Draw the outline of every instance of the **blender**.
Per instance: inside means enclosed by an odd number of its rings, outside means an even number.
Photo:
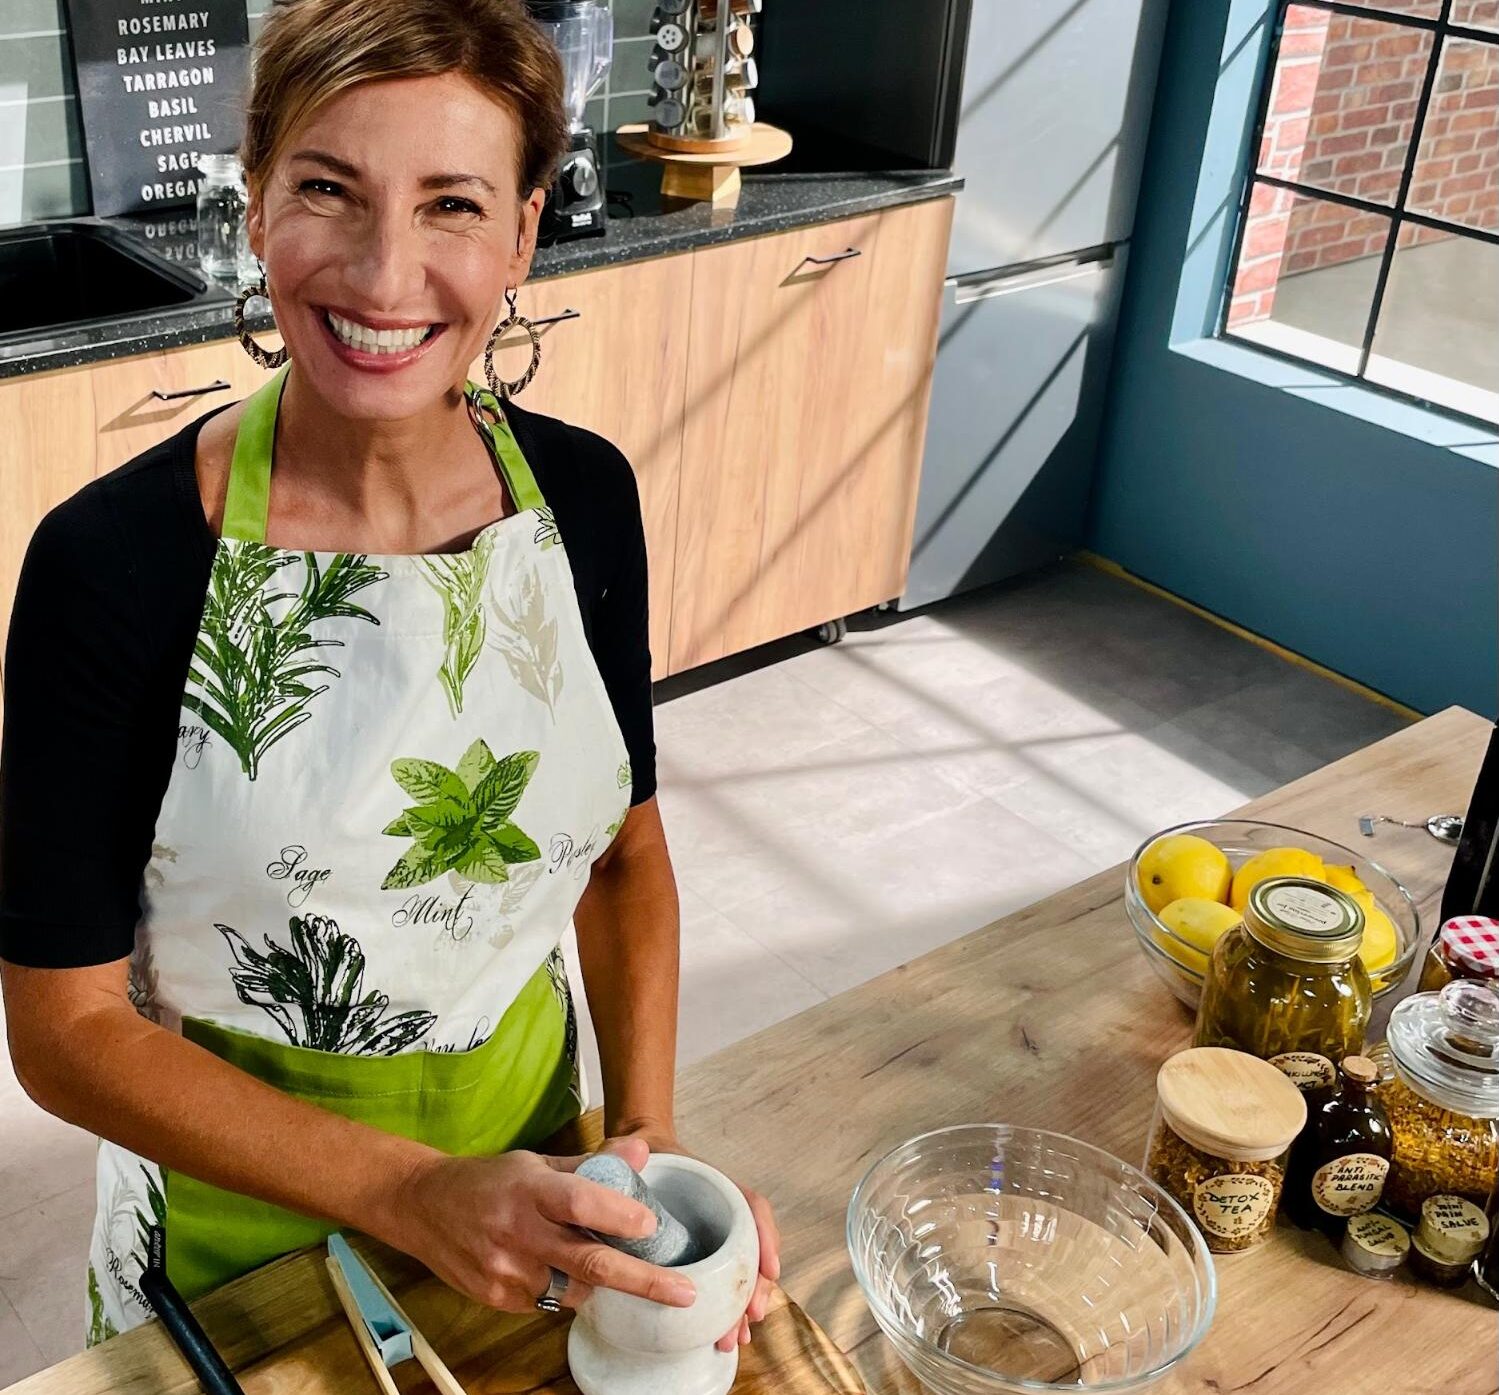
[[[613,20],[606,0],[526,0],[529,12],[548,32],[560,53],[564,76],[564,100],[571,132],[570,148],[563,158],[543,211],[539,239],[545,245],[575,238],[602,235],[606,229],[606,213],[598,135],[584,123],[585,103],[603,82],[612,62]]]

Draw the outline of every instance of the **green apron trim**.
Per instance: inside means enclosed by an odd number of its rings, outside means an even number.
[[[467,388],[468,396],[490,419],[479,421],[479,429],[500,469],[518,512],[544,507],[545,501],[531,469],[515,438],[499,400],[492,392],[469,381]]]
[[[236,436],[225,499],[222,537],[243,541],[265,543],[276,426],[282,396],[290,366],[281,369],[247,399]],[[476,424],[519,512],[544,507],[544,498],[495,394],[470,382],[466,389],[470,398],[489,419],[476,416]]]
[[[268,517],[270,474],[279,404],[289,370],[285,366],[247,399],[236,436],[225,499],[222,537],[251,542],[264,542]]]
[[[185,1038],[284,1092],[346,1117],[460,1156],[491,1156],[511,1149],[535,1147],[579,1113],[573,1062],[566,1049],[566,1016],[545,962],[518,994],[487,1041],[468,1052],[411,1052],[385,1057],[352,1056],[287,1045],[207,1021],[184,1018]],[[289,1251],[320,1243],[338,1227],[168,1171],[166,1177],[168,1274],[189,1300]]]

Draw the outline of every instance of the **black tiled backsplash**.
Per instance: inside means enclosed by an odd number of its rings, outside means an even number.
[[[77,215],[89,212],[88,181],[67,43],[63,0],[0,0],[0,224]],[[606,84],[588,107],[587,120],[599,130],[646,119],[650,22],[655,0],[612,0],[616,32],[615,62]],[[245,0],[253,38],[268,0]]]

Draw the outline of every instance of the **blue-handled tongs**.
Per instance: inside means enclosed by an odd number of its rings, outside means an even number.
[[[416,1359],[442,1395],[466,1395],[462,1387],[377,1277],[355,1253],[340,1233],[329,1236],[327,1264],[336,1292],[354,1329],[356,1339],[384,1395],[400,1395],[388,1369],[404,1361]]]

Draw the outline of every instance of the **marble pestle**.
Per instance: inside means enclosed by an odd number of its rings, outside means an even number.
[[[599,1153],[588,1157],[577,1169],[577,1175],[616,1191],[642,1204],[652,1211],[657,1221],[657,1230],[642,1238],[629,1238],[603,1234],[595,1235],[598,1240],[631,1256],[659,1266],[669,1267],[692,1263],[698,1258],[696,1242],[686,1227],[666,1210],[641,1176],[624,1160],[614,1155]]]

